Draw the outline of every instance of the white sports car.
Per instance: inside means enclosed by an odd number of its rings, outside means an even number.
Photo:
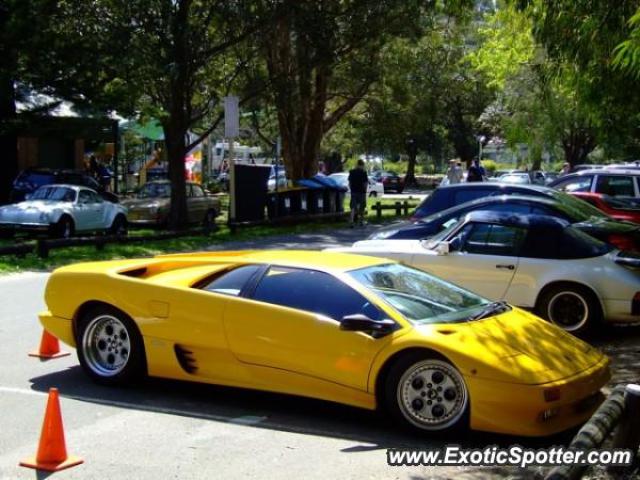
[[[16,231],[38,231],[47,232],[53,236],[65,238],[72,236],[75,232],[86,232],[102,230],[107,230],[111,233],[120,235],[127,234],[127,210],[122,205],[106,201],[92,189],[80,186],[62,185],[47,185],[39,188],[25,201],[15,204],[0,207],[0,232],[11,234]]]
[[[500,301],[535,310],[537,314],[573,333],[583,333],[603,319],[610,322],[640,322],[640,256],[634,253],[622,252],[572,227],[566,221],[546,216],[479,211],[470,213],[462,220],[452,225],[428,240],[369,240],[357,242],[351,247],[330,250],[390,258],[421,269],[496,301]]]

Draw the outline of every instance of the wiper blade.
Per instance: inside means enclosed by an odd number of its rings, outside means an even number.
[[[485,306],[481,311],[476,314],[469,317],[468,320],[469,321],[477,320],[489,316],[497,314],[502,313],[509,310],[509,305],[504,301],[499,301],[497,302],[493,302]]]

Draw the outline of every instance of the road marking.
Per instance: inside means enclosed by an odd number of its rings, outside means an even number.
[[[60,392],[61,398],[86,402],[147,412],[182,416],[244,426],[260,425],[260,427],[307,435],[311,434],[320,436],[335,437],[335,432],[321,428],[305,427],[290,424],[268,421],[268,417],[260,416],[243,416],[231,418],[227,416],[169,407],[163,407],[138,403],[71,395]],[[49,392],[44,392],[23,388],[0,386],[0,392],[36,396],[47,396]],[[358,435],[342,432],[339,437],[347,440],[362,441]]]

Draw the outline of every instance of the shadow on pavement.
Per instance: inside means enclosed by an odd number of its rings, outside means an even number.
[[[162,413],[289,432],[352,440],[366,445],[352,446],[342,451],[349,453],[376,449],[437,447],[447,444],[457,444],[467,447],[483,447],[489,445],[507,446],[515,444],[534,447],[567,444],[574,432],[541,439],[515,437],[477,432],[469,432],[456,436],[423,436],[402,430],[383,414],[333,403],[300,397],[211,385],[150,378],[136,387],[124,388],[105,387],[92,383],[84,374],[78,365],[61,371],[31,378],[31,389],[46,393],[50,387],[58,387],[61,397],[113,407]]]

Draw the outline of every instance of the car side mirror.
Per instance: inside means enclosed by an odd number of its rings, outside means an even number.
[[[396,323],[392,320],[388,319],[380,320],[374,320],[363,314],[355,314],[351,315],[348,315],[342,318],[340,324],[340,329],[346,331],[358,331],[370,333],[375,337],[380,337],[392,332],[396,328]]]
[[[441,256],[448,255],[450,251],[450,246],[449,242],[443,241],[441,241],[436,244],[434,249],[437,254],[437,255]]]

